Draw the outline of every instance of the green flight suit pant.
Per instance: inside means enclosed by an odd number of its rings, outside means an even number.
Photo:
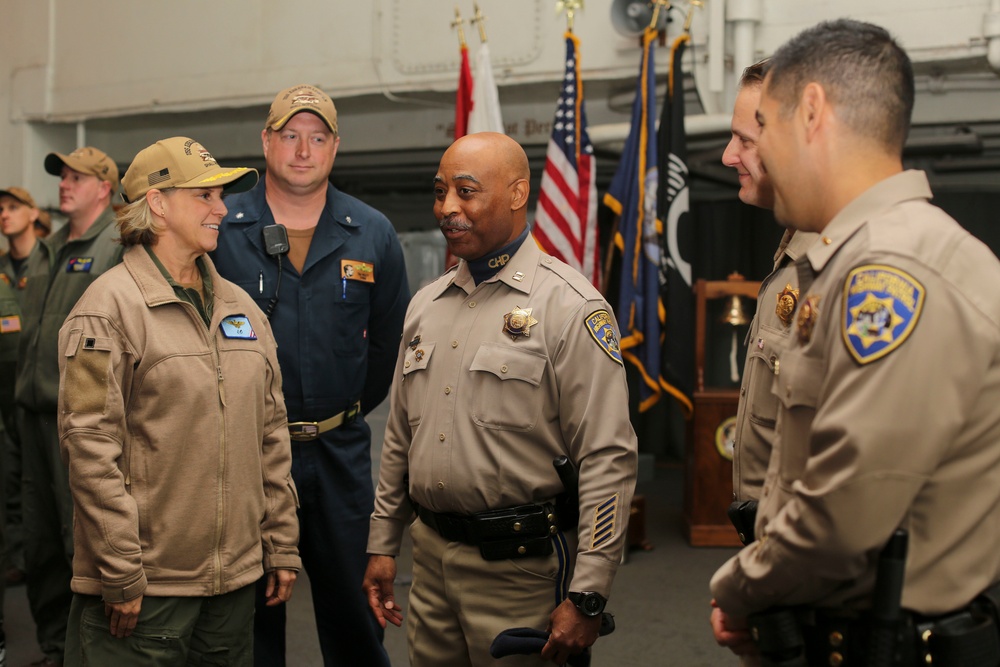
[[[74,594],[69,620],[64,667],[244,667],[251,667],[253,663],[253,625],[255,585],[251,584],[228,594],[208,597],[143,597],[137,626],[130,637],[116,638],[110,634],[110,620],[100,597]]]
[[[72,500],[69,487],[68,472],[60,457],[56,413],[41,413],[21,408],[18,412],[18,428],[21,439],[22,467],[22,500],[28,601],[36,627],[37,640],[42,651],[53,660],[61,661],[64,650],[67,620],[72,599],[71,589],[73,544],[72,525]]]

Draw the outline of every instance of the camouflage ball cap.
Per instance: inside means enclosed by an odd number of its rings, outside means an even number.
[[[198,141],[185,137],[174,137],[159,141],[139,152],[124,175],[122,198],[127,202],[137,201],[151,189],[222,187],[225,194],[248,191],[257,183],[258,175],[255,169],[243,167],[226,168],[219,166],[214,158]]]
[[[337,113],[333,101],[321,89],[305,84],[300,84],[279,92],[271,105],[265,127],[275,130],[280,130],[295,114],[305,111],[313,113],[322,119],[334,135],[338,133]]]
[[[95,176],[111,184],[113,190],[119,186],[119,172],[117,166],[111,158],[101,150],[91,147],[82,147],[67,155],[59,153],[49,153],[44,160],[45,171],[51,175],[60,176],[63,165],[77,172]]]

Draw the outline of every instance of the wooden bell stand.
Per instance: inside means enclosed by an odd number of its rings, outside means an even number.
[[[720,281],[697,280],[695,286],[696,305],[695,322],[695,360],[696,384],[693,396],[693,415],[687,426],[685,465],[684,519],[687,538],[691,546],[742,546],[727,516],[727,510],[733,499],[732,461],[724,455],[717,445],[717,439],[732,433],[739,399],[739,388],[705,387],[706,314],[708,301],[736,295],[756,300],[760,285],[759,281],[746,281],[738,274],[731,274],[728,280]],[[727,429],[726,422],[732,418]]]

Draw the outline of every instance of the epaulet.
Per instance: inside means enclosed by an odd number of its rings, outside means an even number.
[[[539,262],[539,266],[551,271],[562,279],[579,294],[584,299],[588,301],[599,300],[604,300],[604,298],[596,288],[578,271],[556,258],[549,255],[543,254]],[[546,261],[546,259],[551,259],[551,261]]]

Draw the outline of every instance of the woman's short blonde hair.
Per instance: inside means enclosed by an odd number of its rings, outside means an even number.
[[[144,245],[150,246],[155,245],[158,236],[163,230],[158,224],[153,214],[146,197],[141,197],[136,201],[126,205],[118,211],[116,221],[120,234],[120,241],[123,246]]]

